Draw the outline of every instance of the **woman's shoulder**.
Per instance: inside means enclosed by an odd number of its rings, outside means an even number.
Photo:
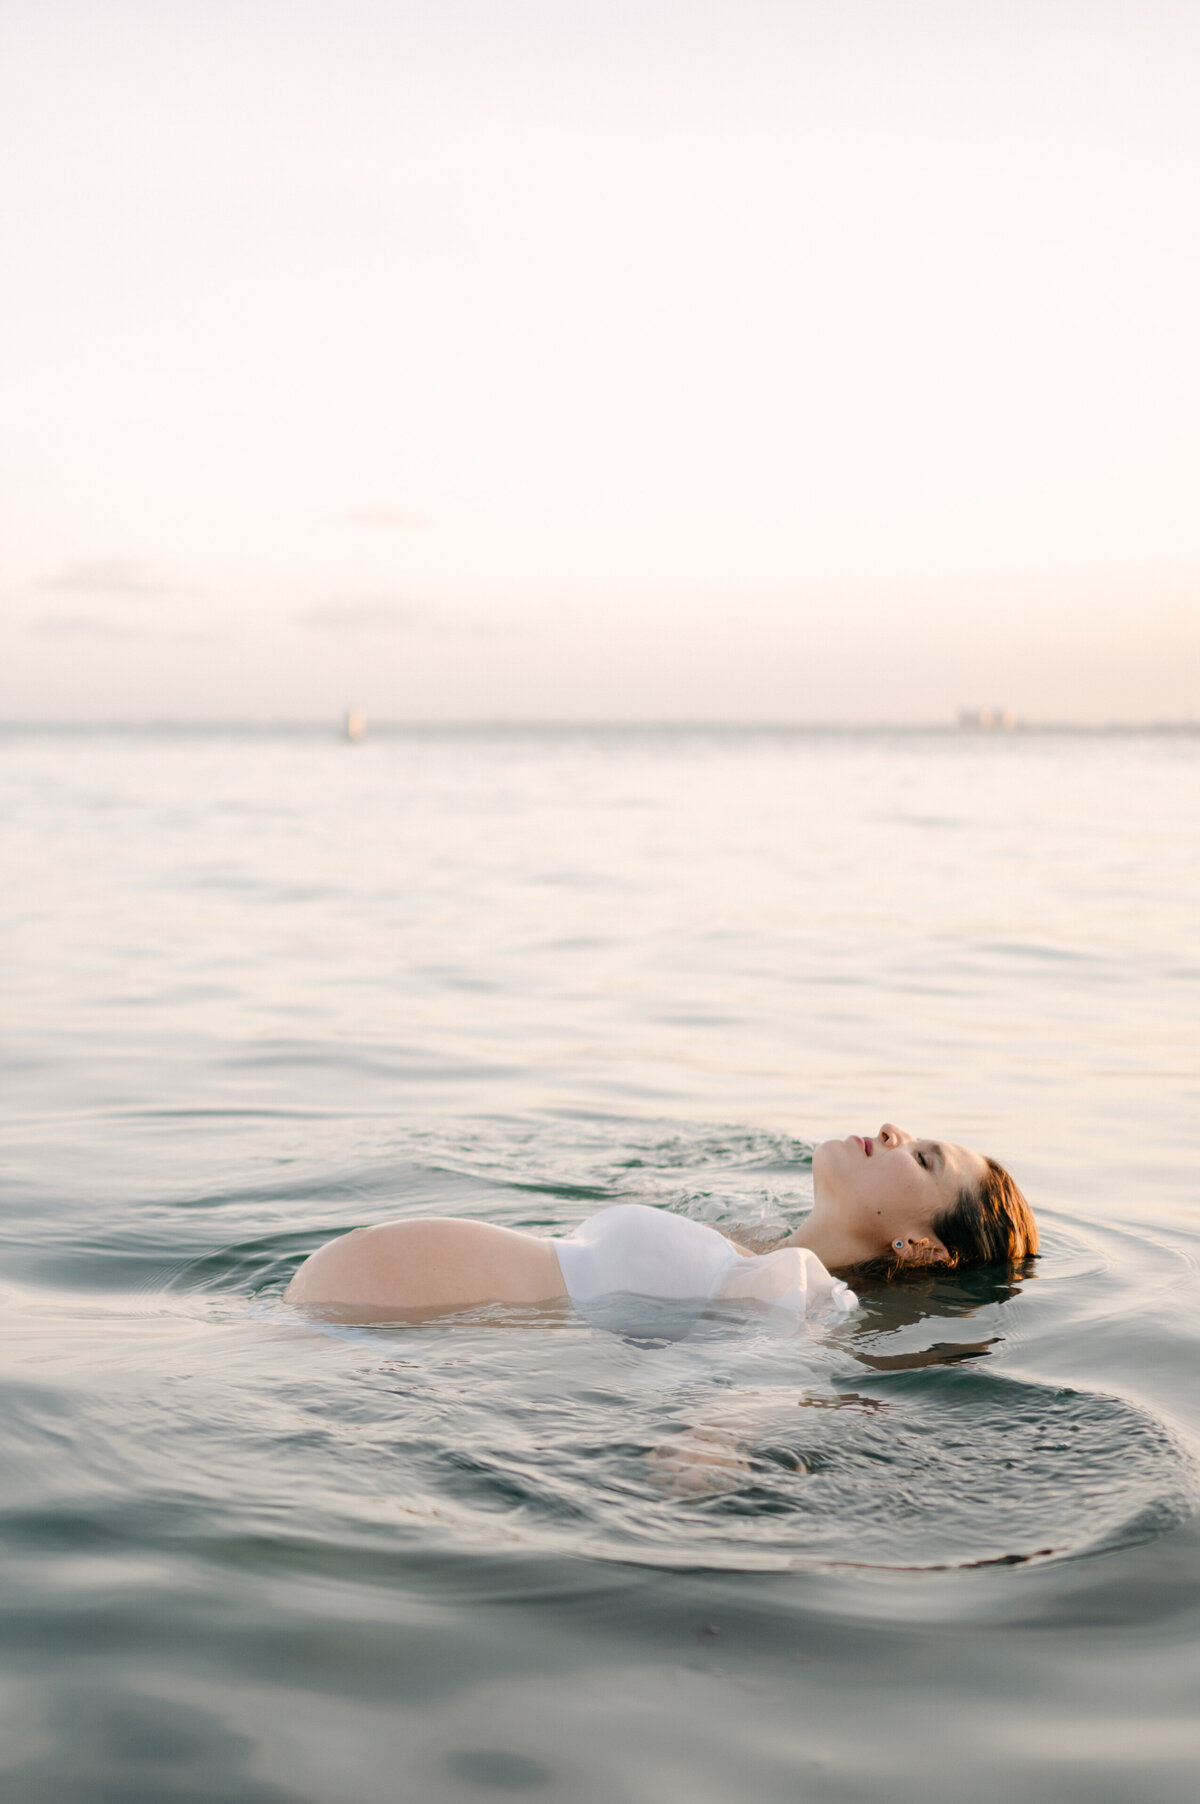
[[[857,1305],[857,1297],[842,1280],[835,1278],[812,1250],[785,1243],[772,1250],[761,1253],[745,1264],[737,1264],[727,1273],[721,1286],[721,1294],[728,1298],[740,1297],[774,1303],[801,1312],[817,1307],[831,1306],[840,1313],[847,1313]]]

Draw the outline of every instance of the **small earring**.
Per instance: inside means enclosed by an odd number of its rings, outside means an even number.
[[[904,1244],[902,1240],[898,1239],[892,1243],[895,1250],[898,1251],[903,1251]]]

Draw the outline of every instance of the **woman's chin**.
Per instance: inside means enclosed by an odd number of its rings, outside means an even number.
[[[843,1144],[840,1140],[825,1140],[815,1145],[812,1157],[812,1168],[815,1184],[824,1180],[836,1163],[839,1151],[844,1151]]]

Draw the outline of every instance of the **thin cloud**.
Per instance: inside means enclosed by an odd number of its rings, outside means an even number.
[[[30,630],[36,634],[109,640],[125,640],[150,636],[145,628],[115,623],[87,615],[67,614],[42,614],[31,625]]]
[[[296,617],[301,624],[323,631],[349,633],[397,629],[409,625],[413,618],[410,610],[390,603],[362,601],[358,602],[320,605],[299,613]]]
[[[42,590],[143,599],[165,596],[169,592],[168,587],[141,563],[134,559],[112,557],[82,561],[70,565],[38,582],[37,587]]]
[[[354,602],[321,604],[296,613],[294,617],[301,625],[327,632],[350,634],[400,630],[427,637],[460,639],[505,638],[522,635],[529,629],[522,623],[506,620],[497,621],[480,616],[466,616],[425,607],[413,607],[382,601],[361,600]]]
[[[351,525],[375,527],[413,529],[428,525],[428,516],[416,511],[399,508],[365,508],[351,511],[346,517],[346,522]]]

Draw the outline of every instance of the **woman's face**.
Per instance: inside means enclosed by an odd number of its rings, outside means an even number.
[[[863,1260],[888,1254],[920,1262],[946,1258],[946,1250],[932,1230],[932,1221],[955,1203],[963,1187],[976,1187],[987,1171],[983,1157],[956,1143],[917,1137],[891,1123],[884,1123],[877,1134],[822,1142],[814,1151],[813,1164],[816,1209],[835,1216],[839,1228],[863,1249]]]

